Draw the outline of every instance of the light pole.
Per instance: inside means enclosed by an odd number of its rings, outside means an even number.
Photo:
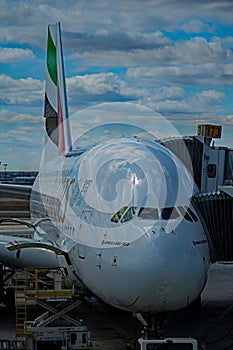
[[[6,182],[6,169],[8,164],[6,163],[4,163],[3,166],[4,166],[5,176],[5,184]]]

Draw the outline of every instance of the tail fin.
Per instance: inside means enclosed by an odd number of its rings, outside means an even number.
[[[60,23],[59,22],[54,25],[49,25],[48,28],[47,51],[47,61],[46,84],[45,97],[44,112],[46,131],[49,138],[56,145],[58,152],[56,153],[62,155],[71,151],[72,144],[69,120],[65,79],[61,35]]]

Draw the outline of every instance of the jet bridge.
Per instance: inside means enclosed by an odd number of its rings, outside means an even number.
[[[233,149],[221,146],[215,146],[213,138],[221,138],[221,126],[213,125],[198,125],[198,135],[180,138],[173,138],[160,141],[164,146],[170,149],[187,167],[193,174],[194,180],[200,192],[192,199],[195,206],[203,220],[210,246],[212,262],[217,261],[233,261],[233,238],[232,234],[233,230]],[[187,159],[187,154],[189,155],[191,162]]]
[[[203,219],[214,250],[214,255],[212,260],[217,261],[233,261],[233,197],[230,193],[226,193],[222,187],[221,191],[206,193],[200,193],[196,196],[193,199],[197,208]]]

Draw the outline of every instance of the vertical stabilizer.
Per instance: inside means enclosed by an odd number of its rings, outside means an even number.
[[[48,28],[47,51],[47,60],[46,81],[45,100],[44,109],[45,125],[47,134],[50,139],[57,148],[57,154],[63,155],[71,151],[72,144],[69,120],[67,100],[63,58],[60,23],[59,22],[54,25],[49,25]]]

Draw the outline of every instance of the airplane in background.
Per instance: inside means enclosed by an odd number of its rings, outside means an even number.
[[[83,285],[106,303],[118,308],[137,313],[170,311],[180,309],[189,305],[199,297],[206,283],[210,260],[209,244],[203,226],[191,201],[191,196],[197,193],[192,177],[184,165],[173,153],[157,142],[135,137],[117,137],[98,142],[86,148],[73,149],[67,103],[60,24],[48,26],[47,67],[44,117],[47,141],[43,157],[43,164],[30,192],[30,209],[35,231],[33,239],[18,238],[0,235],[0,261],[7,266],[21,268],[30,267],[61,267],[66,269],[68,275],[79,285]],[[5,188],[10,185],[0,185]],[[25,187],[26,193],[30,189]]]

